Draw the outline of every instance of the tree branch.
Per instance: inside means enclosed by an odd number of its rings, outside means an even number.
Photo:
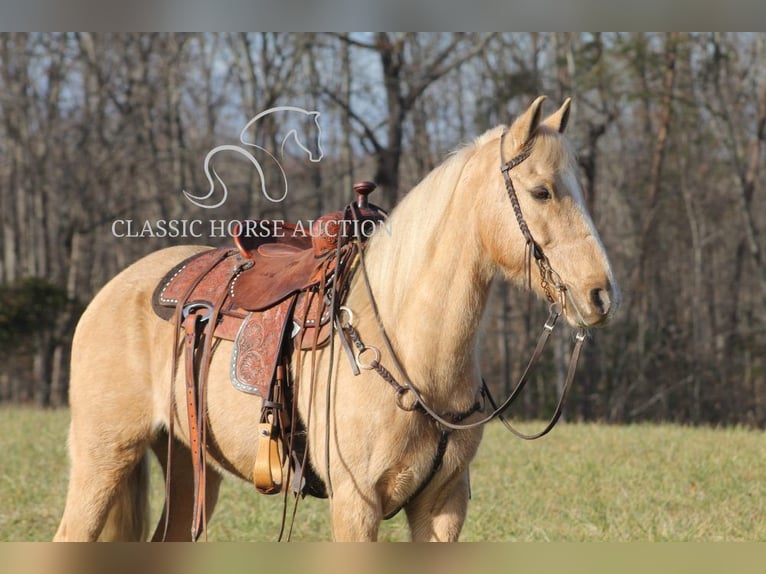
[[[438,54],[430,64],[422,80],[412,89],[404,100],[403,104],[406,109],[410,109],[419,96],[433,83],[451,71],[459,67],[467,61],[475,57],[483,51],[487,44],[497,33],[493,32],[486,35],[479,44],[472,49],[456,59],[446,64],[442,65],[444,61],[453,50],[460,43],[461,39],[454,39],[452,43]]]
[[[352,46],[353,46],[373,51],[378,51],[378,46],[373,43],[368,43],[353,39],[347,33],[328,32],[327,34],[330,36],[340,40]]]
[[[366,137],[375,149],[376,153],[380,153],[384,148],[380,143],[373,130],[351,107],[349,103],[343,100],[336,95],[333,90],[323,87],[322,89],[324,94],[343,109],[348,115],[352,119],[358,123],[362,129]]]

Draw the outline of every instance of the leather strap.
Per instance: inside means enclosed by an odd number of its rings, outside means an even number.
[[[191,382],[195,390],[196,396],[197,452],[192,449],[194,477],[194,498],[192,532],[192,539],[196,541],[203,531],[207,539],[206,487],[207,455],[207,408],[206,404],[207,392],[206,388],[213,351],[214,334],[220,315],[221,309],[227,296],[227,290],[222,290],[219,298],[210,305],[197,306],[193,304],[188,307],[189,313],[188,321],[191,316],[195,316],[197,325],[196,330],[200,331],[200,323],[204,324],[204,330],[195,342],[197,354],[201,353],[198,370]],[[190,350],[187,345],[187,396],[190,383],[188,365]],[[198,314],[203,308],[207,312],[203,315]],[[193,369],[190,374],[195,375]],[[190,423],[190,437],[192,432]]]
[[[201,332],[201,317],[197,311],[191,313],[186,317],[184,345],[185,349],[185,366],[186,394],[190,447],[192,455],[192,460],[194,480],[193,491],[194,501],[191,531],[192,540],[196,541],[199,537],[202,529],[202,516],[203,512],[201,499],[204,499],[204,487],[201,470],[202,464],[202,429],[198,414],[198,392],[195,353]]]
[[[424,479],[413,493],[395,510],[384,517],[386,521],[399,513],[398,512],[423,492],[442,467],[444,457],[447,449],[449,438],[452,432],[450,429],[442,429],[440,433],[440,437],[429,474]],[[473,408],[463,413],[454,416],[453,422],[460,422],[475,412],[481,407],[478,402]]]
[[[206,269],[189,285],[187,290],[179,300],[176,306],[173,319],[174,327],[174,335],[171,362],[171,375],[169,389],[169,403],[168,436],[166,467],[165,502],[164,512],[165,516],[162,540],[166,541],[170,520],[171,510],[171,487],[174,435],[174,428],[175,420],[178,415],[175,393],[175,382],[179,359],[179,336],[183,320],[183,309],[187,300],[208,272],[217,266],[219,262],[228,256],[228,252],[221,251],[217,257],[212,260]]]
[[[466,430],[481,426],[500,416],[512,403],[526,384],[529,374],[541,357],[547,342],[561,314],[561,306],[557,303],[551,303],[549,310],[549,315],[537,343],[535,350],[515,388],[507,399],[487,416],[471,423],[459,424],[449,420],[432,409],[425,400],[422,395],[406,375],[404,368],[401,364],[383,325],[367,272],[363,250],[359,252],[364,281],[368,296],[378,327],[382,339],[395,367],[404,380],[403,386],[396,381],[387,369],[381,368],[378,359],[374,360],[371,367],[397,390],[397,404],[404,410],[421,410],[445,429],[456,430]],[[567,380],[556,410],[550,422],[543,431],[530,436],[514,430],[514,434],[521,438],[536,439],[548,433],[560,418],[563,407],[574,377],[582,346],[587,334],[587,330],[580,328],[577,332],[575,345],[571,356]],[[409,407],[403,406],[402,397],[407,390],[415,397],[415,402]],[[482,385],[482,393],[486,394],[486,385]],[[506,422],[506,427],[511,426]]]
[[[585,329],[579,329],[576,334],[576,341],[571,356],[567,375],[562,392],[553,415],[549,422],[544,429],[536,433],[528,434],[522,432],[513,427],[507,419],[499,412],[498,417],[505,427],[516,436],[525,440],[534,440],[546,435],[552,430],[560,418],[575,376],[577,366],[586,334]],[[483,392],[489,401],[493,409],[498,409],[493,398],[485,381],[482,379]]]

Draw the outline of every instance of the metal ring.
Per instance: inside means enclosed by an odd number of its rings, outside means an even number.
[[[553,301],[549,308],[549,316],[544,325],[544,329],[550,332],[552,332],[561,314],[561,307],[559,303]]]
[[[361,349],[355,353],[355,360],[358,367],[363,370],[371,370],[375,368],[379,363],[381,356],[380,351],[375,347],[369,346],[365,346]],[[374,354],[374,359],[368,363],[364,363],[360,360],[363,353],[367,351],[372,351]]]
[[[211,304],[205,303],[192,303],[185,306],[182,311],[182,316],[184,320],[194,311],[201,309],[206,309],[207,311],[204,315],[200,316],[200,320],[204,321],[208,320],[211,316],[213,312],[213,308]]]
[[[401,388],[397,389],[396,394],[395,402],[399,408],[406,412],[412,412],[417,408],[419,403],[416,398],[410,406],[405,406],[402,401],[403,396],[411,389],[404,387]]]
[[[548,266],[547,271],[548,277],[550,281],[558,291],[562,292],[567,290],[567,286],[560,276],[552,267]]]
[[[349,307],[345,306],[340,306],[338,313],[338,319],[340,323],[341,327],[353,326],[354,318],[354,313]],[[348,315],[348,320],[344,323],[343,316],[344,311]]]
[[[575,337],[578,342],[580,342],[584,341],[587,336],[588,332],[587,330],[583,328],[579,328],[576,333]]]

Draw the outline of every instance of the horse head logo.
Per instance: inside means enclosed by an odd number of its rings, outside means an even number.
[[[262,193],[267,200],[276,203],[283,201],[288,193],[288,184],[286,174],[279,159],[272,153],[248,138],[249,131],[263,118],[277,113],[285,113],[286,122],[280,123],[280,127],[285,127],[289,129],[281,138],[280,157],[285,158],[285,147],[289,141],[293,141],[299,148],[305,152],[311,162],[316,163],[323,159],[323,151],[321,145],[321,127],[319,122],[320,112],[292,106],[277,106],[263,111],[248,121],[240,133],[240,145],[225,144],[217,146],[207,153],[204,163],[204,171],[209,184],[209,191],[203,195],[195,195],[184,190],[181,191],[187,199],[196,206],[208,209],[214,209],[224,204],[228,196],[228,187],[212,166],[211,161],[218,153],[229,151],[239,153],[254,166],[259,175]],[[266,188],[265,175],[261,163],[246,147],[255,148],[279,170],[283,183],[282,193],[278,196],[272,196]],[[209,203],[216,192],[216,182],[222,187],[221,197],[216,203]],[[298,127],[294,127],[297,120]]]
[[[323,151],[321,145],[321,127],[319,123],[320,112],[316,111],[307,111],[300,108],[281,107],[276,109],[301,112],[304,116],[303,118],[299,117],[302,121],[304,134],[311,134],[304,144],[299,131],[295,128],[290,130],[283,139],[280,150],[281,156],[284,157],[284,146],[291,137],[299,148],[300,147],[308,156],[310,161],[314,163],[320,162],[323,158]]]

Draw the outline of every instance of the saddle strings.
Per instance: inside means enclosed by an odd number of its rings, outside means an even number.
[[[175,394],[175,382],[177,375],[178,362],[180,358],[180,348],[181,344],[180,337],[181,325],[183,321],[183,309],[188,298],[201,281],[205,274],[216,266],[227,255],[223,253],[221,257],[215,259],[209,266],[188,288],[185,294],[178,299],[174,313],[174,322],[175,328],[174,333],[173,352],[171,360],[171,376],[169,396],[168,440],[166,458],[166,472],[164,521],[162,541],[166,541],[170,522],[172,462],[175,417],[177,416],[177,404]]]
[[[298,416],[297,405],[299,390],[297,386],[301,384],[300,377],[303,367],[303,359],[301,351],[305,337],[305,329],[303,329],[298,346],[298,356],[296,366],[298,375],[296,379],[297,383],[293,388],[291,409],[293,414],[291,422],[291,432],[287,456],[289,461],[293,455]],[[315,323],[311,352],[311,367],[309,381],[309,395],[313,397],[316,378],[316,353],[317,343],[321,326],[322,306],[318,305],[317,315],[314,319]],[[305,424],[306,436],[303,454],[297,474],[292,478],[299,489],[303,480],[306,464],[308,462],[309,430],[311,423],[313,408],[313,400],[309,399]],[[286,524],[287,501],[290,490],[290,483],[292,472],[292,463],[288,465],[287,477],[285,483],[282,519],[277,542],[282,541]],[[286,540],[290,542],[291,538],[299,500],[300,496],[295,496]],[[311,306],[316,295],[312,293],[305,308],[301,321],[304,326],[306,325]]]
[[[316,368],[318,343],[321,329],[321,321],[323,313],[323,300],[317,307],[314,325],[315,325],[312,342],[311,355],[310,397],[314,396],[314,390],[317,378],[317,372]],[[306,439],[303,454],[298,473],[296,476],[297,488],[301,488],[306,466],[309,461],[308,455],[309,443],[309,431],[311,419],[312,405],[313,401],[310,399],[308,408],[306,426]],[[294,501],[287,541],[291,541],[292,533],[297,511],[300,496],[296,495]],[[322,266],[322,272],[320,285],[325,285],[327,280],[326,274],[328,262]],[[297,400],[297,396],[293,398],[294,407]],[[332,373],[332,360],[329,372]],[[326,424],[329,429],[329,416]],[[315,297],[319,297],[319,293],[312,295]],[[306,313],[308,315],[310,304]],[[338,268],[336,264],[336,273]]]
[[[330,433],[331,415],[332,377],[334,369],[335,353],[335,337],[337,330],[337,305],[339,290],[343,288],[344,282],[343,250],[349,243],[343,241],[344,233],[339,233],[335,256],[336,265],[333,274],[329,305],[330,309],[329,360],[326,385],[325,408],[325,435],[324,439],[325,457],[325,463],[327,482],[326,487],[328,496],[332,499],[333,491],[330,470],[330,451],[331,437]],[[314,388],[317,380],[316,363],[316,357],[317,345],[321,327],[322,305],[318,305],[317,317],[315,319],[314,339],[311,350],[310,397],[314,397]],[[308,460],[309,444],[309,432],[313,400],[309,399],[306,426],[306,436],[303,455],[298,474],[295,479],[299,488],[301,484]],[[301,497],[295,496],[289,528],[286,541],[290,541],[297,512],[298,503]],[[282,540],[285,524],[286,497],[278,542]],[[348,207],[346,216],[350,215],[354,220],[358,220],[358,214],[353,207]],[[322,272],[321,285],[327,285],[326,266]],[[361,251],[362,247],[357,242],[351,244],[354,251]],[[298,365],[302,365],[302,355],[299,350]],[[297,400],[297,392],[294,392],[293,401],[294,408]],[[307,306],[303,323],[308,314],[311,305]],[[293,436],[291,436],[290,456],[292,453]],[[303,367],[298,370],[299,374]]]
[[[331,394],[332,374],[334,370],[335,352],[335,336],[338,331],[338,301],[339,291],[347,281],[343,276],[346,271],[345,266],[341,265],[344,246],[351,245],[352,252],[348,258],[349,267],[354,265],[354,254],[360,254],[364,247],[357,236],[354,242],[344,242],[345,233],[339,230],[335,256],[337,262],[333,277],[333,283],[330,298],[330,327],[329,360],[326,390],[325,414],[326,418],[325,433],[325,466],[328,484],[326,485],[328,497],[333,498],[333,489],[330,474],[330,444]],[[344,221],[359,221],[359,214],[354,203],[348,206],[344,215]]]
[[[210,315],[207,319],[207,323],[204,334],[202,354],[199,370],[198,394],[199,393],[197,418],[201,427],[201,442],[200,446],[201,452],[201,474],[200,479],[201,485],[201,528],[207,542],[206,482],[207,458],[207,383],[213,351],[215,326],[217,325],[221,310],[228,292],[224,292],[222,296],[214,304]]]
[[[305,337],[305,329],[303,329],[298,344],[299,351],[296,358],[295,371],[297,375],[294,379],[295,383],[293,387],[291,411],[291,430],[287,457],[293,457],[298,416],[297,407],[301,372],[303,368],[303,355],[300,351]],[[304,447],[304,455],[301,465],[300,473],[294,478],[300,486],[302,479],[306,458],[305,454],[308,450],[308,429],[311,423],[312,407],[313,401],[309,401],[306,417],[306,439]],[[283,505],[280,529],[277,541],[281,542],[286,524],[286,515],[288,502],[289,488],[285,488],[283,498]],[[306,326],[313,299],[310,298],[304,309],[303,314],[300,318],[301,323]],[[297,499],[293,509],[292,519],[288,535],[288,541],[291,536],[293,523],[297,509]],[[286,484],[291,480],[292,464],[288,464]],[[313,396],[313,381],[310,381],[309,393]],[[286,376],[289,376],[289,366],[286,365]]]

